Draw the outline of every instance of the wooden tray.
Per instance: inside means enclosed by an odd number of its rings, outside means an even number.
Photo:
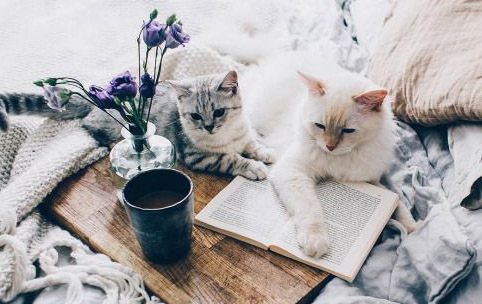
[[[313,299],[329,278],[328,274],[284,257],[255,247],[200,227],[194,227],[191,253],[181,261],[168,265],[160,265],[152,264],[144,260],[139,246],[130,228],[127,216],[121,204],[117,200],[116,191],[107,157],[61,183],[48,199],[44,209],[60,224],[77,235],[96,251],[106,254],[116,261],[130,267],[142,275],[149,290],[167,303],[284,303],[307,302]],[[192,178],[195,188],[195,212],[197,213],[221,190],[230,182],[230,178],[193,172],[180,168]]]

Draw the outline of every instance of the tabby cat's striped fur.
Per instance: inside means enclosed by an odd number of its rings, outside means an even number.
[[[242,102],[238,86],[236,71],[225,74],[210,75],[159,86],[151,110],[151,121],[157,126],[157,133],[166,137],[174,143],[180,160],[191,169],[235,175],[241,175],[250,179],[264,179],[267,175],[267,168],[264,163],[274,162],[274,156],[270,151],[258,143],[243,113]],[[120,138],[120,126],[104,113],[98,109],[81,100],[73,98],[64,111],[60,112],[48,108],[42,96],[26,94],[0,95],[0,130],[6,131],[8,127],[8,114],[24,114],[39,115],[56,119],[81,119],[85,129],[103,145],[110,146]]]

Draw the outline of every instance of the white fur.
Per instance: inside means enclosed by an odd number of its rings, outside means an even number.
[[[314,256],[321,256],[327,252],[329,243],[322,210],[316,195],[315,186],[319,180],[330,178],[341,181],[378,181],[390,162],[395,141],[395,137],[393,133],[394,125],[387,100],[379,111],[363,112],[352,97],[379,88],[365,77],[344,70],[332,62],[327,61],[312,53],[291,52],[277,55],[260,62],[259,66],[247,71],[240,80],[247,112],[253,126],[265,136],[265,143],[274,147],[281,157],[270,172],[270,177],[280,197],[295,220],[297,231],[297,238],[305,253]],[[314,125],[315,121],[323,123],[332,112],[339,112],[348,118],[344,127],[357,129],[353,134],[344,134],[336,149],[331,152],[327,150],[322,131]],[[322,97],[310,93],[296,71],[301,71],[319,79],[326,85],[325,93]]]
[[[287,42],[282,40],[275,33],[278,28],[263,18],[263,9],[272,9],[276,8],[275,2],[261,3],[258,1],[239,1],[231,5],[221,15],[217,16],[215,22],[207,23],[201,33],[193,38],[193,42],[206,45],[216,50],[222,54],[230,56],[237,61],[247,64],[255,63],[259,60],[268,56],[282,49],[288,49]],[[258,8],[253,11],[253,7]]]
[[[315,185],[320,179],[332,178],[342,181],[357,181],[378,182],[382,174],[388,167],[392,154],[395,138],[393,131],[395,125],[392,119],[387,97],[380,112],[363,114],[354,106],[352,110],[346,105],[353,102],[353,97],[370,90],[379,89],[375,84],[360,75],[351,73],[343,69],[333,62],[324,59],[322,54],[297,51],[285,52],[274,30],[259,31],[259,22],[248,16],[245,10],[240,9],[236,14],[245,16],[242,22],[226,22],[229,26],[212,31],[214,43],[210,43],[214,48],[243,62],[258,63],[249,67],[241,76],[240,85],[246,112],[251,124],[263,137],[263,143],[275,149],[278,160],[271,173],[270,177],[280,197],[295,220],[298,241],[306,253],[313,256],[320,256],[327,252],[329,244],[321,208],[315,192]],[[353,110],[353,115],[347,115],[346,127],[358,129],[354,134],[346,134],[333,151],[328,151],[326,138],[313,123],[323,121],[325,115],[338,106],[341,112]],[[322,99],[310,96],[297,71],[322,79],[326,87],[325,94]],[[396,217],[411,231],[415,224],[409,210],[397,210]],[[228,44],[217,43],[218,38],[227,36],[240,38],[239,43],[231,39]],[[266,37],[267,45],[259,42]]]

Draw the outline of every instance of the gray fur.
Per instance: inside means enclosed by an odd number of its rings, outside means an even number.
[[[9,126],[7,113],[16,115],[25,114],[36,114],[53,118],[54,119],[66,119],[83,118],[91,111],[90,106],[80,102],[76,99],[73,99],[72,103],[68,105],[68,111],[63,112],[53,111],[47,106],[42,96],[33,94],[8,94],[4,95],[0,94],[0,131],[7,131]]]
[[[157,92],[152,105],[150,121],[156,125],[157,134],[161,134],[167,138],[175,145],[178,158],[188,167],[194,170],[198,170],[245,176],[252,179],[262,179],[266,177],[267,170],[263,162],[270,163],[275,159],[265,148],[257,143],[252,137],[247,122],[242,114],[242,107],[241,98],[238,93],[237,76],[234,71],[227,74],[204,76],[169,84],[160,84],[157,88]],[[111,146],[120,139],[120,132],[122,127],[106,114],[81,99],[71,99],[64,111],[60,112],[48,108],[42,96],[38,95],[16,94],[0,95],[0,129],[5,131],[8,127],[8,114],[29,114],[64,120],[73,119],[81,119],[83,127],[102,145]],[[214,111],[224,108],[224,115],[214,118]],[[200,115],[203,119],[197,120],[193,119],[192,114]],[[119,114],[115,111],[111,113],[122,121]],[[231,134],[230,138],[221,138]]]

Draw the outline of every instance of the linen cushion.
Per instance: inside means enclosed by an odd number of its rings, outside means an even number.
[[[433,125],[460,120],[467,120],[471,121],[482,120],[482,1],[446,0],[442,1],[432,0],[404,0],[396,3],[391,16],[387,21],[367,71],[368,77],[388,89],[394,98],[392,108],[396,116],[405,121],[429,125]]]

